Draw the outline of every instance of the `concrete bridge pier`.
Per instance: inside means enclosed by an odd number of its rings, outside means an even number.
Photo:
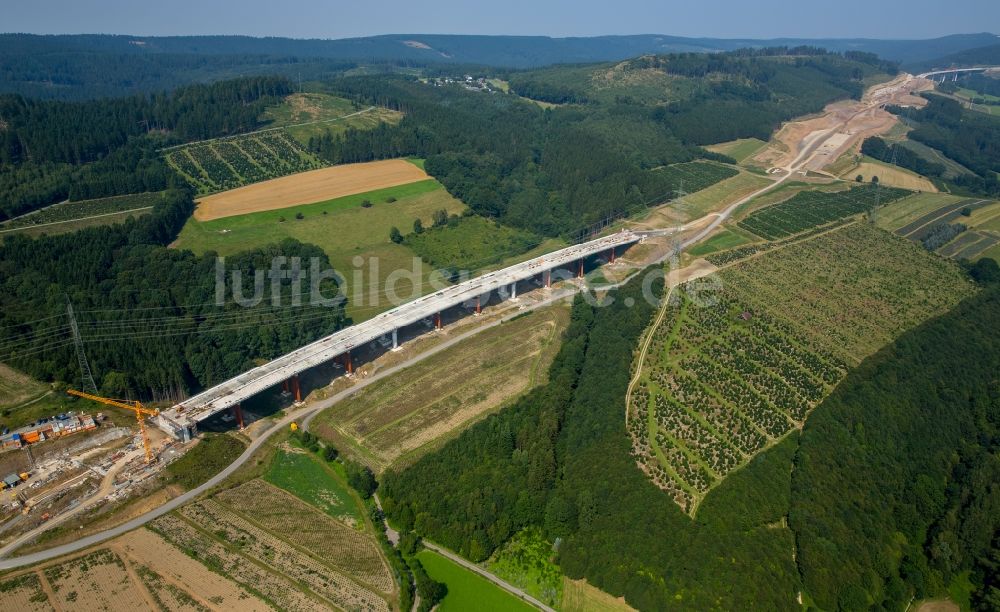
[[[441,313],[439,310],[435,315],[435,329],[437,330],[441,330],[442,328]]]
[[[244,427],[244,422],[241,404],[237,403],[231,409],[233,416],[236,418],[239,430],[243,431]]]
[[[481,314],[481,296],[477,295],[476,298],[475,315],[478,315],[477,316]]]
[[[514,282],[510,284],[510,288],[509,292],[511,301],[512,300],[517,300],[516,287],[516,282]]]
[[[578,262],[578,267],[577,278],[583,279],[584,275],[584,262],[581,258]]]
[[[294,374],[292,380],[292,385],[294,392],[295,403],[300,403],[302,400],[300,383],[298,374]]]
[[[398,329],[393,329],[392,334],[392,350],[395,351],[399,350],[398,337]]]
[[[544,281],[544,287],[547,289],[551,289],[551,268],[543,273]]]

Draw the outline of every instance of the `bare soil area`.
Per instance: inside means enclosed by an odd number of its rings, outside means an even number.
[[[926,105],[926,100],[913,94],[933,87],[932,82],[907,75],[902,75],[887,83],[871,88],[861,101],[848,100],[831,103],[819,115],[785,123],[772,139],[770,144],[752,157],[752,161],[757,165],[768,167],[787,167],[805,150],[825,139],[816,149],[816,154],[807,166],[807,170],[820,171],[849,150],[858,149],[865,138],[889,132],[897,123],[897,118],[882,107],[887,104],[921,106]]]

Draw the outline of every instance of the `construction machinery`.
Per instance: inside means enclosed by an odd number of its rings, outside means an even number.
[[[146,416],[155,417],[159,415],[159,410],[144,407],[138,400],[118,400],[106,398],[75,390],[70,389],[66,392],[71,395],[95,401],[106,405],[134,411],[137,420],[139,424],[144,446],[145,454],[145,459],[147,464],[153,462],[153,456],[145,423]]]

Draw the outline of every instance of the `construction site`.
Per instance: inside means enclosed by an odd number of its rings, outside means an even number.
[[[141,420],[139,430],[127,425],[127,415],[98,412],[61,414],[42,419],[4,435],[0,440],[0,474],[4,475],[0,488],[0,552],[4,554],[33,541],[44,532],[71,518],[86,513],[91,516],[98,515],[118,502],[132,498],[150,488],[153,477],[185,451],[173,439],[156,430],[147,430]],[[98,405],[126,407],[140,417],[156,413],[148,409],[79,392],[71,390],[70,394],[92,400]]]

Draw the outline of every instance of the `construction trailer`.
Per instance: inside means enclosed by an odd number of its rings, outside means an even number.
[[[96,420],[90,415],[82,414],[80,415],[70,415],[66,418],[46,422],[31,429],[14,432],[0,438],[0,447],[5,448],[20,448],[43,441],[97,428]]]

